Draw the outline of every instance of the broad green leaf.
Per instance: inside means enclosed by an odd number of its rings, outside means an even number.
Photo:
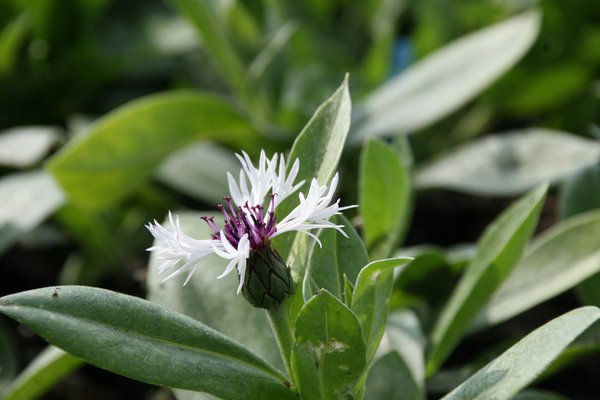
[[[240,164],[232,153],[210,142],[204,142],[191,145],[171,155],[162,163],[157,172],[157,177],[161,182],[197,199],[216,204],[222,202],[224,196],[229,194],[226,175],[228,171],[234,173],[240,169]]]
[[[290,169],[294,160],[299,159],[300,165],[297,181],[306,180],[301,190],[308,188],[312,179],[316,179],[320,185],[328,184],[336,172],[350,124],[351,102],[348,89],[348,77],[331,97],[318,107],[315,113],[296,139],[288,157]],[[304,237],[299,237],[299,243],[295,251],[296,255],[287,261],[296,276],[302,279],[306,266],[294,261],[300,259],[304,260],[307,254],[308,248]],[[287,259],[296,235],[289,234],[276,241],[278,250],[284,259]],[[299,204],[299,197],[294,195],[287,198],[278,208],[278,216],[285,216]]]
[[[249,398],[264,399],[280,398],[291,399],[295,397],[285,385],[285,378],[274,368],[242,346],[205,325],[183,315],[145,300],[97,288],[74,286],[64,286],[39,289],[6,296],[0,299],[0,312],[24,324],[51,343],[96,366],[147,383],[191,390],[205,391],[225,399],[239,399],[239,393],[245,393]]]
[[[309,257],[307,269],[303,283],[303,292],[304,300],[308,301],[318,290],[325,289],[340,300],[343,300],[344,286],[344,274],[353,285],[361,270],[368,262],[368,256],[362,241],[348,220],[340,214],[330,218],[333,223],[344,226],[343,230],[349,237],[345,237],[334,229],[321,229],[317,236],[323,246],[314,245]]]
[[[64,203],[64,194],[50,175],[44,171],[33,171],[22,173],[17,173],[4,176],[0,181],[0,252],[5,249],[17,239],[22,234],[29,231],[38,225]]]
[[[41,396],[63,378],[84,364],[83,361],[53,346],[48,346],[45,350],[40,353],[16,378],[4,392],[3,400],[26,400],[35,399]]]
[[[455,110],[473,98],[514,65],[528,50],[536,38],[540,24],[540,14],[536,11],[530,11],[464,37],[442,48],[376,90],[357,106],[357,110],[353,117],[353,131],[350,137],[353,143],[361,142],[370,137],[394,134],[398,132],[413,132],[437,121]]]
[[[436,371],[458,343],[462,335],[472,320],[497,288],[509,274],[521,256],[526,245],[535,228],[545,197],[548,185],[541,185],[527,194],[505,211],[488,227],[479,241],[477,254],[469,265],[455,290],[443,310],[431,333],[431,345],[427,363],[427,370],[428,376]]]
[[[1,320],[0,323],[0,395],[3,395],[5,389],[13,379],[18,370],[17,359],[17,354],[15,344]]]
[[[363,268],[357,278],[354,292],[352,298],[352,310],[357,317],[361,325],[366,344],[367,362],[370,362],[374,356],[385,329],[389,308],[389,304],[393,283],[393,272],[395,267],[398,267],[412,261],[412,258],[395,258],[376,261],[370,263]]]
[[[545,324],[528,335],[443,398],[443,400],[474,400],[495,399],[499,400],[510,399],[530,383],[580,334],[593,323],[600,318],[600,309],[589,306],[573,310]]]
[[[473,322],[473,328],[478,329],[504,321],[525,311],[571,288],[595,273],[600,272],[600,211],[593,211],[567,219],[547,230],[537,238],[517,265]]]
[[[236,274],[231,274],[223,279],[216,279],[223,271],[227,265],[226,261],[218,257],[209,256],[200,262],[194,275],[186,286],[182,286],[184,280],[176,278],[161,283],[165,276],[158,275],[157,270],[160,262],[153,253],[150,259],[147,282],[148,288],[148,299],[195,319],[210,327],[239,342],[272,364],[284,368],[275,340],[264,312],[254,308],[240,295],[236,295],[238,280]],[[208,239],[212,232],[200,217],[201,213],[178,213],[182,230],[191,237],[198,239]],[[166,221],[163,226],[169,226]]]
[[[229,103],[217,96],[189,91],[178,91],[148,96],[125,105],[112,112],[90,127],[87,134],[79,136],[49,161],[48,167],[65,191],[72,202],[86,208],[101,208],[119,200],[140,186],[152,173],[154,169],[167,155],[194,140],[203,139],[213,139],[221,142],[238,143],[255,137],[256,133],[244,117],[237,112]]]
[[[348,86],[348,77],[346,76],[343,83],[330,98],[320,105],[310,120],[295,140],[289,155],[290,165],[293,160],[300,159],[300,168],[297,180],[306,180],[304,188],[308,187],[313,177],[322,185],[327,184],[335,174],[350,125],[351,103]],[[299,201],[296,195],[294,203],[290,201],[289,207],[295,206]]]
[[[423,400],[423,395],[419,388],[412,379],[409,369],[404,361],[398,353],[392,351],[377,359],[370,369],[366,384],[366,389],[365,398],[371,400]]]
[[[0,31],[0,76],[8,75],[12,70],[17,59],[19,51],[29,25],[29,21],[25,13],[24,13],[3,27],[2,31]]]
[[[582,168],[596,163],[600,155],[600,143],[561,132],[538,128],[533,128],[522,131],[512,132],[487,137],[465,144],[446,155],[421,168],[416,174],[416,184],[420,188],[442,187],[485,195],[515,195],[528,190],[539,183],[547,181],[556,182],[565,178]]]
[[[44,127],[31,126],[8,129],[0,133],[0,164],[11,167],[22,168],[30,167],[41,160],[54,144],[58,138],[58,129],[51,127]]]
[[[374,259],[389,257],[399,242],[408,222],[411,199],[411,179],[407,164],[392,147],[378,140],[370,140],[361,154],[359,182],[359,202],[363,225],[363,234],[366,245]]]
[[[359,322],[350,309],[326,291],[321,291],[305,304],[298,316],[295,326],[295,339],[292,354],[292,366],[296,384],[302,400],[335,400],[347,398],[366,365],[365,356],[365,347]]]

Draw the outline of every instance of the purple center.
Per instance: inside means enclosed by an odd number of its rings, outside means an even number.
[[[220,204],[217,206],[225,217],[223,231],[227,239],[236,249],[240,240],[247,233],[251,249],[255,251],[259,250],[269,245],[269,237],[276,232],[274,208],[275,206],[274,194],[271,194],[271,200],[269,208],[265,216],[263,212],[264,209],[262,205],[249,206],[248,202],[242,207],[235,208],[230,197],[224,197],[226,205]],[[219,240],[221,230],[212,217],[203,216],[200,218],[206,222],[213,232],[211,236],[213,240]]]

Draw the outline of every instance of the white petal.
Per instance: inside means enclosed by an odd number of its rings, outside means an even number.
[[[147,228],[156,240],[154,245],[148,249],[155,253],[156,258],[162,260],[158,268],[158,273],[164,273],[175,268],[163,281],[170,279],[180,274],[188,272],[188,276],[185,282],[188,282],[198,263],[205,257],[214,253],[213,248],[212,240],[199,240],[192,238],[184,233],[181,229],[178,217],[173,218],[173,214],[169,213],[169,219],[172,229],[171,231],[155,221],[146,225]]]
[[[277,225],[277,231],[270,237],[272,238],[289,231],[297,231],[316,237],[307,231],[320,228],[332,228],[337,230],[346,236],[342,229],[343,226],[335,224],[328,220],[334,215],[340,214],[342,210],[356,206],[339,207],[339,200],[330,205],[338,180],[337,173],[333,178],[329,187],[326,185],[320,186],[317,181],[313,178],[310,185],[309,191],[305,197],[303,193],[299,193],[299,198],[300,204],[295,208],[284,218]]]

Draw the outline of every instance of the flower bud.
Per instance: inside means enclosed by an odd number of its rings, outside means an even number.
[[[277,307],[289,296],[294,292],[293,282],[290,270],[276,251],[269,246],[267,246],[256,251],[251,251],[247,261],[242,290],[242,294],[247,301],[255,307],[270,309]]]

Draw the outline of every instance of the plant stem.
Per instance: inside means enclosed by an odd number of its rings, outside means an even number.
[[[286,307],[281,304],[279,306],[267,310],[267,315],[272,329],[275,335],[278,345],[288,376],[290,380],[290,384],[294,387],[294,379],[291,368],[291,352],[294,339],[293,333],[289,316]]]

